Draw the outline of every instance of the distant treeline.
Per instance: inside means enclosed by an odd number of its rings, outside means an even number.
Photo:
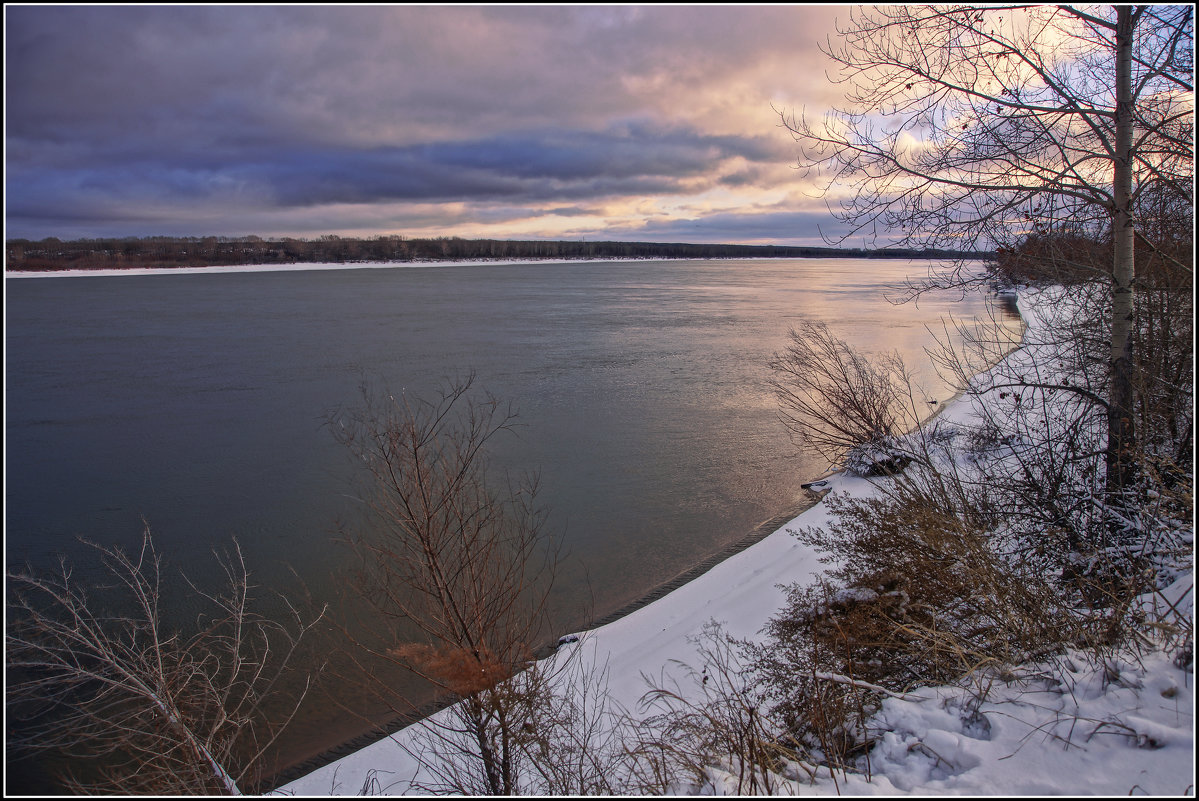
[[[554,259],[767,258],[828,257],[878,258],[986,258],[993,254],[903,249],[870,250],[795,246],[584,241],[519,241],[446,237],[415,239],[399,236],[382,236],[366,239],[326,235],[315,239],[243,237],[142,237],[90,239],[62,241],[54,237],[37,241],[18,239],[6,241],[6,269],[20,271],[146,267],[221,266],[252,264],[377,262],[406,261],[496,259]]]

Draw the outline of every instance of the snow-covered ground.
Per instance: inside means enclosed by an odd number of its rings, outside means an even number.
[[[278,272],[375,269],[414,269],[438,267],[456,267],[486,265],[495,266],[508,266],[539,263],[554,264],[568,263],[575,264],[651,261],[685,261],[694,259],[666,257],[649,259],[607,258],[558,258],[435,260],[390,261],[384,262],[302,262],[278,264],[183,267],[143,267],[88,269],[37,270],[5,270],[4,278],[39,278],[125,276],[177,274],[202,274],[248,272]],[[736,257],[740,261],[778,261],[771,257]]]
[[[560,263],[564,259],[524,260],[465,260],[461,261],[421,260],[402,262],[343,262],[333,263],[313,262],[279,264],[152,268],[142,267],[95,269],[75,269],[32,271],[5,271],[5,278],[101,277],[106,276],[137,276],[173,274],[202,274],[248,272],[282,272],[326,270],[379,269],[405,269],[435,267],[449,267],[488,264],[498,266],[540,262]],[[580,261],[611,261],[597,259]]]
[[[1179,669],[1164,652],[1151,652],[1139,660],[1098,665],[1081,658],[1054,666],[1026,666],[1011,681],[995,681],[975,714],[975,687],[924,688],[885,699],[870,728],[884,732],[870,756],[870,775],[828,776],[778,784],[776,791],[784,794],[965,795],[1190,795],[1194,793],[1194,723],[1193,668]],[[769,536],[659,600],[560,649],[557,659],[574,650],[581,669],[606,676],[606,689],[615,704],[632,711],[650,688],[646,680],[683,676],[679,662],[699,667],[698,638],[713,620],[734,637],[753,638],[785,601],[780,585],[806,580],[822,570],[816,554],[787,531],[821,525],[829,518],[825,504],[818,504]],[[419,737],[419,723],[278,789],[287,795],[315,795],[412,792],[412,782],[430,779],[410,753]],[[1168,600],[1193,621],[1193,571],[1188,572],[1162,593],[1158,603]],[[678,786],[681,791],[709,794],[736,793],[736,778],[713,767],[705,785]],[[969,396],[952,403],[938,418],[944,424],[967,423],[978,414]],[[831,491],[864,495],[875,491],[868,480],[837,475],[828,480]],[[1030,333],[1035,333],[1037,316],[1028,314],[1028,298],[1020,298]]]

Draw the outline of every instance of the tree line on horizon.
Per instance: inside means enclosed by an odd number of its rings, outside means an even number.
[[[252,264],[372,262],[481,259],[606,258],[639,259],[672,258],[798,258],[809,257],[880,258],[983,258],[993,254],[939,249],[874,249],[802,246],[639,242],[466,239],[457,237],[413,238],[397,235],[357,238],[324,235],[317,238],[207,237],[171,237],[165,236],[80,239],[65,241],[53,237],[40,240],[14,239],[6,240],[6,270],[33,271],[145,267],[226,266]]]

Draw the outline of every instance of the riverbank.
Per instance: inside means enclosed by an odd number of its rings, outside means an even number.
[[[1150,794],[1181,794],[1193,791],[1193,673],[1160,654],[1149,653],[1139,663],[1088,667],[1085,663],[1068,676],[1032,671],[1028,680],[995,687],[985,701],[973,707],[985,730],[948,711],[974,700],[965,687],[934,687],[887,700],[880,714],[886,735],[879,742],[873,777],[851,776],[788,786],[788,792],[874,794],[1126,794],[1138,790]],[[578,642],[566,647],[580,660],[580,671],[605,678],[603,689],[615,706],[634,711],[650,685],[679,675],[679,665],[699,665],[696,640],[713,620],[732,638],[754,638],[784,600],[782,585],[811,580],[824,569],[818,554],[789,534],[792,530],[825,525],[829,519],[826,504],[815,504],[758,541],[666,595],[613,622],[582,633]],[[429,776],[414,755],[418,726],[398,732],[278,789],[285,794],[315,795],[410,792]],[[1160,593],[1161,601],[1172,605],[1193,621],[1192,576],[1185,574]],[[949,403],[938,416],[940,426],[964,426],[977,418],[976,396]],[[823,489],[864,498],[879,490],[867,479],[835,474]],[[704,792],[730,792],[720,770],[713,768]],[[1093,730],[1084,743],[1070,739],[1079,724]],[[992,369],[1019,357],[1020,348]]]
[[[750,533],[654,588],[632,602],[588,622],[583,628],[586,632],[607,626],[640,610],[699,578],[720,564],[778,531],[783,526],[817,504],[825,496],[825,491],[809,491],[806,501],[759,524]],[[352,738],[336,743],[320,754],[281,771],[265,782],[266,786],[285,786],[353,754],[377,742],[381,736],[376,728]],[[447,708],[453,701],[433,700],[411,713],[396,719],[381,728],[387,731],[397,732]],[[551,656],[555,650],[551,644],[546,644],[538,655],[543,658]]]
[[[763,535],[760,530],[727,549],[737,551],[726,557],[724,551],[645,596],[631,609],[618,610],[595,627],[575,634],[580,641],[565,647],[580,650],[581,672],[607,672],[607,692],[614,703],[632,710],[648,688],[641,677],[657,674],[670,662],[695,662],[695,651],[691,642],[713,616],[722,621],[732,636],[754,636],[768,615],[781,604],[784,595],[777,585],[815,574],[821,567],[818,556],[792,538],[786,529],[824,521],[825,506],[817,503]],[[280,786],[278,793],[300,795],[358,794],[364,788],[388,794],[404,794],[422,775],[421,765],[408,750],[421,724],[417,723]],[[835,475],[828,480],[830,488],[843,489],[867,482]]]
[[[684,256],[638,257],[580,257],[441,259],[419,259],[404,261],[322,262],[294,262],[279,264],[255,264],[199,266],[99,268],[73,269],[5,269],[5,278],[59,278],[207,274],[287,272],[308,271],[378,269],[424,269],[436,267],[501,266],[548,264],[586,265],[591,264],[686,261],[741,261],[762,262],[788,260],[859,259],[863,257],[845,254],[833,256],[821,255],[799,256],[735,256],[693,257]],[[888,258],[924,262],[941,261],[952,257],[897,255]]]
[[[421,260],[398,262],[326,262],[186,267],[140,267],[50,270],[6,270],[5,278],[105,277],[126,276],[252,273],[374,269],[417,269],[433,267],[457,267],[487,265],[500,266],[547,263],[602,263],[632,261],[642,261],[646,259],[529,259]]]

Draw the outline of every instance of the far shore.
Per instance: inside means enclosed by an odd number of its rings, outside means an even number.
[[[219,266],[142,267],[46,270],[5,270],[4,278],[56,278],[145,275],[290,272],[298,271],[379,269],[415,269],[436,267],[497,266],[511,266],[529,264],[571,264],[622,263],[673,261],[752,261],[864,259],[861,255],[831,256],[808,256],[680,257],[582,258],[475,259],[457,260],[426,260],[371,262],[298,262],[283,264],[250,264]],[[926,257],[912,256],[907,259],[913,262],[924,262],[954,260],[947,257]]]

